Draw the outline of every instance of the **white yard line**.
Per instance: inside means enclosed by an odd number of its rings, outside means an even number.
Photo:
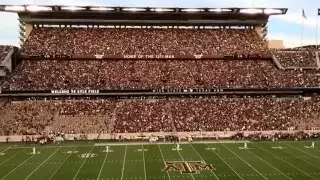
[[[177,152],[180,156],[183,161],[185,161],[178,149],[176,150]],[[190,174],[193,180],[195,180],[194,176],[191,174]]]
[[[50,180],[51,180],[58,171],[65,163],[72,155],[72,152],[64,161],[55,171],[51,176],[49,179]],[[71,151],[73,151],[78,147],[76,147]]]
[[[17,166],[8,173],[3,177],[2,178],[1,180],[5,179],[5,178],[13,172],[18,168],[21,166],[30,159],[36,155],[30,155],[29,157]]]
[[[7,147],[7,148],[1,151],[0,153],[3,153],[10,149],[10,147]]]
[[[316,166],[315,165],[310,163],[310,162],[307,161],[302,158],[298,157],[295,158],[297,158],[312,166],[319,170],[320,170],[320,168]],[[312,155],[301,150],[300,151],[309,155]],[[295,155],[290,154],[292,153],[286,152],[287,153],[293,156]],[[290,146],[292,147],[294,147],[290,145],[285,143],[285,144]],[[314,157],[316,157],[315,155]]]
[[[320,157],[319,157],[307,152],[295,147],[289,144],[285,143],[285,144],[291,146],[289,147],[293,147],[293,148],[298,150],[306,154],[308,154],[308,155],[318,159],[320,159]]]
[[[56,150],[46,159],[35,169],[24,179],[26,180],[35,172],[46,162],[59,150],[62,148],[60,147]]]
[[[316,148],[313,150],[319,151],[320,153],[320,150]]]
[[[126,144],[125,151],[125,155],[124,156],[122,169],[121,180],[123,180],[124,174],[124,170],[126,157],[127,147],[127,146]]]
[[[101,176],[102,170],[104,166],[104,165],[109,153],[109,151],[108,151],[105,156],[103,163],[101,167],[98,175],[97,180],[99,180],[100,176]]]
[[[220,155],[218,155],[215,151],[211,151],[211,152],[219,157],[232,171],[242,180],[245,180],[230,166],[222,157],[221,159]],[[211,147],[207,144],[205,145],[209,148]]]
[[[81,169],[87,160],[89,158],[85,158],[85,159],[79,168],[77,172],[73,178],[73,180],[75,180]],[[94,147],[95,146],[93,146],[90,151],[89,153],[91,153]]]
[[[255,171],[261,176],[265,179],[268,180],[268,178],[267,178],[256,169],[250,164],[239,156],[239,155],[234,152],[229,148],[223,144],[222,143],[223,146],[235,155],[244,162]]]
[[[158,145],[160,152],[161,155],[164,162],[165,164],[165,160],[161,149],[159,143]],[[168,171],[166,171],[166,172],[168,176],[169,180],[171,180],[171,178]]]
[[[292,180],[294,180],[288,176],[278,169],[271,164],[266,161],[251,151],[250,150],[251,153],[262,161],[270,166],[279,172],[283,175]]]
[[[0,163],[0,166],[8,161],[13,158],[22,151],[24,150],[22,149],[16,153],[9,158],[4,161]],[[0,153],[4,152],[9,149],[9,148],[5,150]]]
[[[143,158],[144,166],[144,174],[145,180],[147,180],[146,169],[145,159],[144,152],[144,146],[142,145]]]
[[[198,152],[193,146],[190,142],[190,145],[192,148],[200,158],[200,160],[201,158],[204,163],[205,163],[204,159],[202,157]],[[212,169],[210,170],[213,175],[214,175],[217,180],[219,180],[219,179],[215,173],[214,173]]]
[[[261,149],[266,152],[270,154],[280,160],[293,167],[301,172],[315,180],[317,180],[317,179],[305,172],[292,164],[282,159],[270,152],[265,150],[265,149],[262,148],[256,145],[254,146],[259,147],[257,148]]]

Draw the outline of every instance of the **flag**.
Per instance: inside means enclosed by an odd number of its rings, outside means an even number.
[[[307,19],[306,14],[303,8],[302,11],[302,17],[305,19]]]

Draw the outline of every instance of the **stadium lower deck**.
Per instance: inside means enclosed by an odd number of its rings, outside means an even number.
[[[201,180],[258,180],[262,179],[267,180],[316,180],[320,179],[320,142],[315,142],[314,148],[311,148],[312,141],[288,142],[290,141],[274,142],[247,142],[247,149],[243,148],[245,142],[239,142],[235,143],[230,141],[221,143],[208,142],[188,143],[180,144],[178,151],[176,145],[172,144],[94,144],[89,142],[88,144],[70,144],[66,143],[61,146],[42,146],[2,145],[0,152],[0,180],[7,180],[27,179],[38,180],[58,180],[63,179],[86,180]],[[34,146],[36,150],[36,154],[32,154]]]

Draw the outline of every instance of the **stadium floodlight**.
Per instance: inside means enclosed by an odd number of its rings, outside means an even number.
[[[4,10],[5,9],[7,11],[25,11],[25,7],[23,6],[5,6]]]
[[[110,11],[114,10],[114,8],[106,7],[92,7],[89,9],[96,11]]]
[[[160,8],[157,8],[153,9],[153,11],[160,12],[173,12],[174,10],[174,9]]]
[[[198,12],[203,11],[201,9],[189,8],[187,9],[183,9],[180,11],[185,12]]]
[[[283,14],[283,11],[280,9],[264,9],[264,13],[267,14]]]
[[[26,7],[27,10],[32,12],[43,11],[52,11],[52,8],[43,6],[39,6],[31,5]]]
[[[85,10],[85,8],[83,7],[69,6],[64,6],[66,7],[61,7],[62,10],[67,10],[74,11],[81,10]]]
[[[263,13],[263,9],[240,9],[240,13],[255,14]]]
[[[129,11],[134,12],[141,11],[145,11],[148,9],[142,8],[123,8],[123,11]]]
[[[233,11],[230,9],[226,9],[217,8],[213,9],[209,9],[208,11],[211,12],[229,12]]]

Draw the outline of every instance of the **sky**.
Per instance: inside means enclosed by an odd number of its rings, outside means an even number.
[[[320,0],[1,0],[0,4],[5,5],[5,4],[16,5],[26,4],[51,5],[97,5],[112,6],[147,7],[145,6],[154,7],[190,7],[194,8],[199,7],[220,8],[226,7],[241,7],[252,8],[257,7],[276,8],[288,8],[288,11],[286,15],[271,16],[268,23],[268,34],[267,38],[270,39],[283,40],[285,47],[294,47],[302,45],[317,44],[317,38],[320,43],[317,37],[317,31],[319,31],[318,36],[320,37],[320,32],[317,28],[317,20],[320,24],[320,19],[317,19],[317,9],[320,8]],[[0,44],[19,45],[19,39],[18,16],[13,13],[0,12]],[[302,8],[306,12],[307,19],[303,20],[302,15]]]

